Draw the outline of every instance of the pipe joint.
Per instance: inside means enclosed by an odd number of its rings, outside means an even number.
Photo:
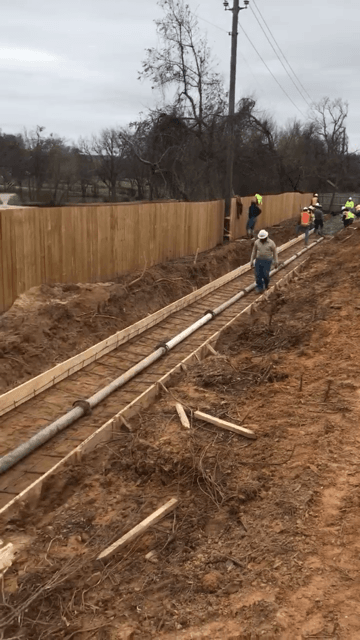
[[[208,315],[209,313],[212,317],[213,320],[216,316],[216,312],[215,314],[214,310],[207,310],[206,312],[205,310],[204,316]]]
[[[74,401],[72,406],[75,407],[80,407],[83,409],[84,413],[84,415],[89,415],[92,413],[92,409],[90,403],[89,404],[88,400],[83,399],[80,399],[75,401]]]
[[[167,343],[168,342],[163,341],[159,343],[158,343],[155,348],[155,351],[161,348],[165,349],[166,354],[167,353],[171,350],[170,349]]]

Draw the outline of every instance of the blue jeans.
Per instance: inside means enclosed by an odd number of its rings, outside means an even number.
[[[298,224],[297,226],[296,233],[299,234],[299,230],[300,231],[305,233],[305,246],[309,245],[308,244],[309,234],[310,230],[310,226],[303,226]]]
[[[270,279],[270,272],[272,260],[264,259],[255,259],[255,268],[256,284],[258,289],[261,290],[268,287]]]
[[[253,230],[255,226],[256,220],[256,216],[254,217],[249,217],[247,222],[246,229],[247,230]]]

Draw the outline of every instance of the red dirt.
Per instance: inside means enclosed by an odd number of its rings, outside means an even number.
[[[359,542],[358,537],[360,493],[360,384],[358,375],[360,320],[358,265],[360,234],[352,229],[320,247],[298,279],[262,307],[260,314],[230,327],[216,346],[219,354],[188,369],[157,404],[131,421],[132,432],[120,432],[115,440],[101,448],[82,465],[68,470],[52,480],[36,510],[29,509],[3,527],[5,541],[30,540],[5,575],[4,602],[0,606],[6,638],[20,634],[28,640],[97,638],[103,640],[233,640],[329,638],[335,640],[360,638]],[[175,513],[167,517],[104,566],[96,564],[96,555],[174,495],[181,501]],[[253,429],[258,439],[253,442],[193,420],[190,432],[181,427],[174,406],[177,399],[189,410],[199,409]],[[148,551],[155,551],[154,562],[144,560]]]
[[[92,284],[64,284],[44,285],[32,288],[17,299],[9,311],[0,316],[0,394],[5,392],[104,339],[118,331],[208,283],[249,260],[251,251],[251,241],[244,240],[200,254],[194,266],[194,255],[150,268],[144,275],[140,273],[128,274],[112,282]],[[271,235],[280,246],[294,235],[294,220],[288,220],[271,230]]]

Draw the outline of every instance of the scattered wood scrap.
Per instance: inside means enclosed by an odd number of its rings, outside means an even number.
[[[209,423],[213,425],[233,432],[250,439],[256,439],[256,434],[252,431],[243,427],[234,424],[223,420],[216,417],[211,416],[200,411],[194,412],[194,417],[198,419]]]
[[[183,407],[180,403],[176,403],[175,407],[176,407],[177,412],[181,422],[182,426],[188,429],[190,428],[190,423],[188,418]]]
[[[169,513],[175,509],[179,502],[176,498],[172,498],[165,504],[132,529],[118,540],[101,552],[97,559],[97,560],[106,561],[116,553],[139,536],[153,525],[159,521]]]

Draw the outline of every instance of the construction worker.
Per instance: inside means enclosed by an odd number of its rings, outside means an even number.
[[[318,194],[316,193],[314,193],[311,204],[313,205],[311,206],[316,206],[316,205],[318,202]]]
[[[344,228],[352,224],[355,218],[355,214],[346,207],[345,207],[343,212],[342,221],[343,219]]]
[[[298,222],[296,230],[298,236],[300,230],[305,233],[305,246],[308,246],[308,242],[309,234],[311,228],[312,218],[312,213],[310,208],[304,207],[301,212]]]
[[[257,217],[261,214],[261,210],[257,204],[257,200],[253,200],[249,208],[247,226],[246,224],[247,235],[253,238],[255,234],[254,231],[256,220]]]
[[[240,196],[236,195],[235,197],[236,201],[236,211],[237,219],[239,219],[243,211],[243,207],[242,200]]]
[[[345,207],[350,211],[352,211],[355,207],[354,201],[353,201],[351,196],[349,196],[349,197],[346,203],[345,202]]]
[[[255,241],[250,261],[250,265],[255,267],[256,289],[254,290],[258,293],[264,292],[264,289],[268,289],[270,278],[270,272],[272,260],[276,269],[278,265],[278,257],[276,244],[268,236],[268,232],[265,230],[261,230],[258,235],[258,239]]]
[[[316,233],[321,236],[323,235],[323,222],[324,218],[322,208],[319,202],[315,205],[314,212],[314,221],[315,233]]]
[[[263,199],[261,195],[259,194],[255,194],[255,198],[257,202],[257,203],[260,207],[262,204]]]

